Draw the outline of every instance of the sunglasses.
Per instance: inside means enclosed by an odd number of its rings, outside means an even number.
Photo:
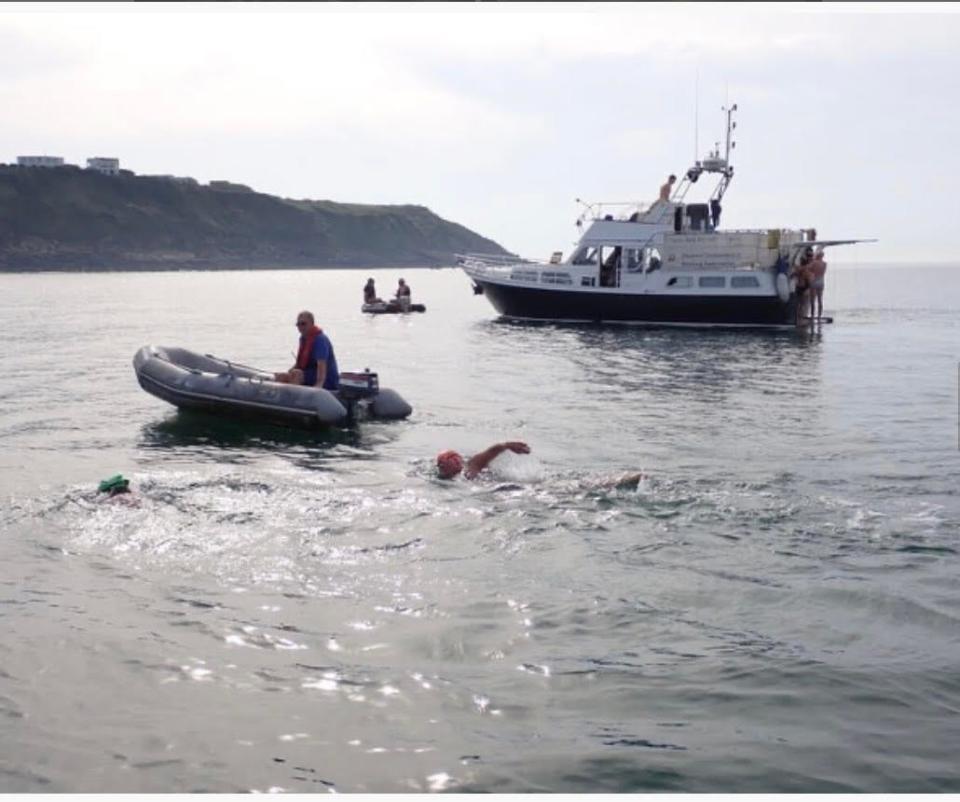
[[[297,320],[295,324],[298,327],[307,325],[307,321],[299,320]]]

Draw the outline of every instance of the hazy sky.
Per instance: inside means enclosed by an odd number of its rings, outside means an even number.
[[[879,237],[880,243],[837,251],[836,261],[956,261],[960,151],[960,5],[818,4],[773,5],[629,4],[373,4],[269,5],[247,4],[0,5],[0,162],[14,162],[18,155],[59,155],[82,165],[88,156],[114,156],[136,173],[164,173],[243,182],[257,190],[287,197],[366,203],[417,203],[531,258],[568,248],[576,237],[577,197],[593,201],[652,200],[668,172],[682,173],[693,161],[697,119],[700,158],[723,132],[722,105],[738,103],[734,179],[725,200],[724,227],[817,227],[822,237]]]

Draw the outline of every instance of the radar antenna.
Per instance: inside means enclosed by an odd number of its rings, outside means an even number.
[[[720,107],[726,116],[726,133],[724,151],[721,157],[720,142],[715,142],[714,147],[703,160],[695,160],[694,166],[688,169],[679,185],[675,190],[673,198],[682,201],[691,187],[703,173],[714,173],[719,175],[720,179],[710,198],[710,203],[714,216],[714,228],[718,225],[721,206],[720,203],[734,175],[734,170],[730,162],[730,155],[736,144],[732,139],[732,133],[737,127],[732,115],[739,109],[735,102],[732,106]]]

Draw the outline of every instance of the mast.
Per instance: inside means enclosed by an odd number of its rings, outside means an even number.
[[[694,145],[694,162],[696,162],[699,154],[698,137],[699,109],[699,65],[696,72],[695,91],[695,125],[694,136],[695,140]]]
[[[735,148],[736,142],[731,140],[731,136],[736,127],[736,123],[733,119],[733,115],[737,110],[737,103],[729,107],[721,107],[726,114],[726,125],[725,154],[723,159],[719,159],[719,146],[712,155],[713,171],[721,173],[722,177],[711,198],[711,202],[719,204],[732,179],[734,171],[730,161],[730,151]]]
[[[725,107],[722,110],[726,112],[727,118],[726,139],[725,162],[729,165],[730,152],[731,148],[735,146],[735,142],[731,142],[731,134],[737,125],[732,119],[732,115],[737,109],[737,104],[733,104],[729,109]]]

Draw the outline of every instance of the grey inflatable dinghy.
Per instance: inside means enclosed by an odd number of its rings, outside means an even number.
[[[341,372],[341,386],[335,393],[319,388],[277,383],[270,372],[237,364],[208,354],[204,355],[183,348],[148,345],[138,350],[133,359],[133,365],[140,386],[149,393],[180,408],[205,411],[287,426],[308,429],[348,425],[360,419],[401,419],[411,415],[412,407],[393,390],[379,387],[377,374],[368,370],[360,373]]]
[[[414,312],[422,313],[426,311],[425,305],[421,304],[411,304],[405,312],[397,301],[393,300],[387,302],[382,301],[374,303],[364,303],[361,307],[361,312],[372,314],[404,314]]]

